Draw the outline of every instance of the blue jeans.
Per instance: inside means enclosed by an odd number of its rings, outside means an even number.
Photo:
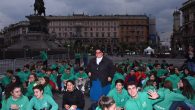
[[[90,97],[92,101],[98,101],[101,96],[103,95],[107,95],[110,90],[111,86],[110,84],[106,85],[107,86],[102,87],[100,80],[94,80],[93,82],[92,80],[92,85],[90,91]]]
[[[182,101],[174,101],[169,109],[170,110],[176,110],[178,108],[176,107],[181,107],[185,110],[190,110],[190,109],[186,103]]]
[[[187,65],[189,70],[193,72],[195,72],[195,63],[193,62],[188,62]]]
[[[78,108],[75,110],[84,110],[79,108]],[[65,108],[62,110],[67,110]]]

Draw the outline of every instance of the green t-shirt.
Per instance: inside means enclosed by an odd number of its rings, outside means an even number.
[[[143,90],[143,92],[148,92],[146,91],[152,90],[153,91],[157,89],[153,86],[145,86]]]
[[[43,61],[46,61],[48,58],[48,56],[46,52],[45,51],[41,51],[41,52],[40,56]]]
[[[98,105],[95,110],[102,110]]]
[[[17,76],[21,79],[19,80],[23,83],[28,80],[29,74],[30,76],[30,71],[24,71],[26,72],[21,71],[17,73]]]
[[[29,101],[27,97],[22,95],[20,98],[15,100],[15,98],[14,100],[12,96],[7,99],[8,100],[3,100],[2,103],[2,109],[0,110],[10,110],[10,108],[12,104],[16,104],[19,108],[19,110],[27,110],[27,107],[29,103]]]
[[[74,80],[74,75],[70,73],[71,74],[63,73],[61,77],[61,81],[68,80]]]
[[[178,84],[180,80],[180,77],[178,75],[174,74],[172,75],[171,75],[164,80],[168,80],[172,83],[173,89],[173,91],[177,91],[178,87]]]
[[[57,75],[55,74],[50,74],[49,77],[49,79],[55,83],[56,85],[57,83]]]
[[[129,98],[128,92],[124,89],[123,88],[121,93],[117,92],[116,88],[115,88],[113,89],[109,92],[107,96],[111,97],[115,100],[116,104],[117,107],[121,107],[124,108],[126,102]]]
[[[190,99],[186,97],[185,103],[186,102],[188,104],[190,104],[194,106],[195,106],[195,95],[194,93],[193,98]],[[183,95],[181,90],[179,89],[175,92],[181,94]]]
[[[52,69],[56,69],[58,65],[56,64],[52,64],[50,68]]]
[[[126,102],[125,106],[125,110],[132,110],[133,107],[133,110],[151,110],[153,109],[152,105],[157,102],[163,100],[163,98],[165,97],[161,96],[165,94],[160,95],[159,93],[159,98],[154,100],[149,98],[148,99],[149,95],[146,93],[148,92],[139,92],[137,98],[131,98],[131,96],[127,102]]]
[[[42,99],[38,99],[35,97],[33,97],[30,101],[29,106],[28,104],[28,109],[25,110],[33,110],[34,107],[35,109],[38,110],[46,108],[49,109],[51,106],[51,109],[49,110],[58,110],[58,105],[53,99],[51,96],[44,94]]]
[[[123,79],[125,79],[123,75],[121,73],[115,72],[111,85],[111,89],[115,87],[115,81],[119,79],[125,80]]]
[[[65,66],[61,65],[60,64],[58,72],[61,74],[63,74],[65,69],[66,69]]]
[[[84,79],[88,78],[88,77],[87,73],[83,72],[84,73],[79,73],[79,72],[75,74],[75,79],[77,80],[79,78],[83,78]]]
[[[34,87],[35,82],[31,82],[33,83],[29,83],[27,89],[25,96],[29,97],[34,95],[33,87]]]
[[[165,99],[159,102],[154,105],[155,110],[169,110],[170,107],[173,101],[183,101],[187,98],[182,95],[178,93],[173,92],[168,89],[164,88],[161,88],[158,90],[164,92],[165,97],[163,98]]]
[[[41,78],[47,76],[46,74],[41,72],[37,72],[36,74],[38,78]]]
[[[4,76],[1,81],[1,82],[4,87],[11,83],[11,78],[7,76]]]
[[[188,76],[184,79],[187,79],[191,85],[194,90],[195,90],[195,77],[189,76]]]
[[[51,86],[48,84],[44,87],[44,94],[51,95],[49,96],[53,97]]]
[[[157,72],[157,77],[159,77],[164,76],[167,71],[164,69],[159,69]]]
[[[81,54],[80,53],[76,53],[75,55],[75,59],[77,59],[81,58]]]

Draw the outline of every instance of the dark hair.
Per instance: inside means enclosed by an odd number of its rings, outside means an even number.
[[[48,68],[47,67],[46,72],[49,71],[53,72],[52,71],[52,69]]]
[[[182,94],[188,98],[189,99],[193,99],[195,93],[191,85],[187,79],[182,78],[181,80],[183,84],[183,87],[180,88],[182,92]]]
[[[69,80],[67,82],[66,80],[66,85],[67,87],[68,82],[74,85],[75,85],[75,82],[73,80]]]
[[[13,92],[15,88],[20,88],[22,87],[16,84],[14,84],[10,87],[12,88],[10,92]]]
[[[34,85],[33,90],[38,89],[39,89],[39,90],[44,92],[44,87],[40,84],[39,84],[35,86]]]
[[[43,87],[47,86],[49,83],[49,77],[45,76],[46,77],[43,77],[45,81],[45,84],[43,84]]]
[[[81,67],[80,66],[79,71],[83,71],[84,69],[85,68]]]
[[[157,71],[152,71],[149,75],[148,74],[149,78],[153,75],[155,78],[156,80],[157,78]]]
[[[103,54],[104,53],[103,49],[99,47],[98,46],[95,50],[96,53],[96,50],[100,50]]]
[[[8,70],[5,72],[12,74],[13,74],[13,70]]]
[[[31,67],[29,66],[31,65],[27,64],[23,66],[26,67],[28,69]]]
[[[160,66],[160,63],[156,63],[155,66],[155,67]]]
[[[185,67],[187,68],[182,69],[184,70],[184,77],[188,77],[186,76],[191,75],[192,72],[191,72],[189,68]],[[185,70],[189,71],[188,72],[188,74],[185,73]]]
[[[21,83],[20,78],[17,76],[15,75],[11,77],[12,78],[10,79],[15,78],[16,81],[14,82],[16,85],[20,85]],[[12,81],[11,83],[13,83]]]
[[[146,86],[153,86],[154,81],[153,80],[150,80],[146,81]]]
[[[124,85],[124,80],[120,79],[118,79],[115,81],[115,85],[116,87],[117,83],[122,83],[120,84]]]
[[[130,81],[132,82],[128,82],[126,86],[127,89],[128,87],[129,86],[135,85],[137,88],[137,83],[134,81]]]
[[[12,83],[10,85],[5,88],[5,99],[7,99],[11,96],[11,92],[13,92],[15,88],[21,88],[18,84]]]
[[[37,75],[35,74],[30,74],[28,78],[28,80],[30,76],[33,75],[35,79],[35,81],[38,81]]]
[[[99,107],[103,110],[105,110],[105,108],[109,108],[110,107],[114,104],[115,104],[115,102],[113,98],[111,97],[106,96],[103,96],[99,99],[98,103]]]
[[[70,68],[65,69],[68,70],[70,70]]]
[[[22,70],[19,68],[18,68],[14,71],[19,72]]]
[[[164,83],[163,87],[168,89],[172,91],[173,90],[172,83],[172,82],[168,80],[167,79]]]

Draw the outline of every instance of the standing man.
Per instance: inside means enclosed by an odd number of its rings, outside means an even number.
[[[47,51],[41,51],[40,54],[40,56],[43,62],[44,67],[47,68],[47,65],[48,61],[47,63],[48,59],[48,56],[46,52]]]
[[[76,54],[75,52],[75,63],[77,66],[77,63],[80,67],[80,61],[81,55],[78,51]]]
[[[103,95],[107,95],[110,90],[111,82],[113,76],[115,71],[113,63],[111,60],[104,56],[103,57],[103,52],[100,48],[96,49],[96,57],[91,59],[88,65],[87,69],[89,73],[88,74],[92,82],[91,88],[90,91],[90,98],[94,101],[98,101],[101,96]]]
[[[191,46],[190,45],[188,50],[187,57],[187,66],[190,71],[195,72],[195,51],[193,47]]]

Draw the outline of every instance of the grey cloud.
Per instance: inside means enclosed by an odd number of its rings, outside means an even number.
[[[172,22],[173,18],[172,15],[173,11],[176,7],[180,7],[181,5],[184,1],[182,0],[44,0],[45,2],[46,10],[46,14],[49,15],[69,15],[73,13],[74,12],[82,13],[83,12],[90,15],[103,14],[101,15],[108,14],[147,14],[147,15],[151,14],[156,17],[157,23],[157,27],[158,31],[163,32],[163,31],[170,32],[172,31]],[[4,26],[9,25],[7,24],[15,22],[26,19],[25,18],[25,16],[33,13],[33,8],[34,0],[1,0],[0,9],[0,18],[4,20],[0,20],[0,29]]]

